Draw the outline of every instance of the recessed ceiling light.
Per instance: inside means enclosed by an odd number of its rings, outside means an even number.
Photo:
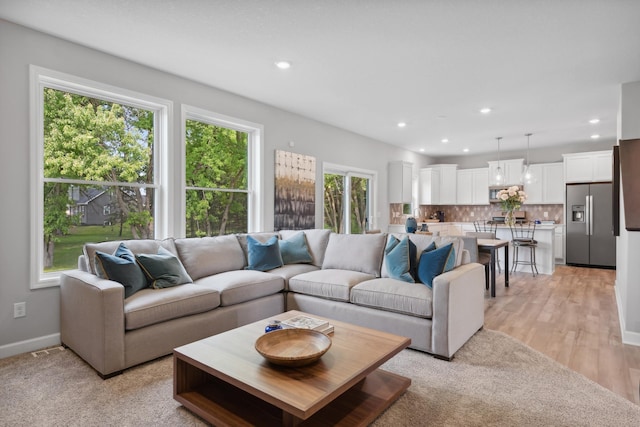
[[[419,150],[420,152],[424,152],[426,150],[424,148],[420,148]]]
[[[288,61],[278,61],[274,63],[278,68],[283,70],[288,69],[291,67],[291,63]]]
[[[591,135],[591,137],[592,139],[596,139],[600,138],[600,135],[598,134],[595,134]]]
[[[402,128],[406,127],[406,123],[404,122],[400,122],[396,125],[401,128]]]
[[[594,124],[595,124],[599,123],[600,119],[596,118],[589,120],[589,123]]]
[[[444,144],[450,143],[448,142],[450,141],[446,138],[445,138],[440,141]]]
[[[463,151],[465,153],[469,152],[469,149],[468,148],[464,148]]]
[[[492,110],[492,109],[488,107],[483,107],[485,108],[480,109],[480,112],[483,114],[487,114],[491,112]]]

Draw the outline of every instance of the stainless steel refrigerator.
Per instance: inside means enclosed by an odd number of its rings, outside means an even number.
[[[589,184],[566,184],[566,264],[575,265],[615,268],[616,260],[616,241],[613,232],[613,211],[612,206],[613,188],[611,183],[593,183]]]

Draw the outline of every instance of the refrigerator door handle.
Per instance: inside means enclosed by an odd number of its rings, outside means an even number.
[[[589,197],[589,236],[593,235],[593,222],[594,224],[593,215],[593,194],[587,197]]]
[[[585,207],[584,211],[585,219],[585,235],[590,235],[590,219],[591,213],[589,205],[589,197],[591,197],[587,195],[586,197],[585,195]]]

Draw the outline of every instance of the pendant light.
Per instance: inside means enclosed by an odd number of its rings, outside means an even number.
[[[495,173],[494,177],[495,185],[503,185],[504,181],[504,177],[502,169],[500,165],[501,160],[500,155],[500,141],[503,137],[498,137],[496,138],[498,145],[498,165],[496,169],[495,168]]]
[[[531,184],[535,182],[535,177],[530,167],[529,158],[530,137],[533,133],[528,133],[524,135],[527,137],[527,149],[526,164],[523,168],[522,177],[522,182],[525,184]]]

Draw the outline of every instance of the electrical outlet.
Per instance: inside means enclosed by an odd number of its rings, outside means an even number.
[[[473,211],[471,212],[470,213],[471,218],[472,217],[476,216],[475,215]]]
[[[543,216],[544,218],[548,218],[548,212],[544,211],[546,212],[543,212]]]
[[[26,317],[26,302],[20,302],[18,303],[14,303],[14,318]]]

